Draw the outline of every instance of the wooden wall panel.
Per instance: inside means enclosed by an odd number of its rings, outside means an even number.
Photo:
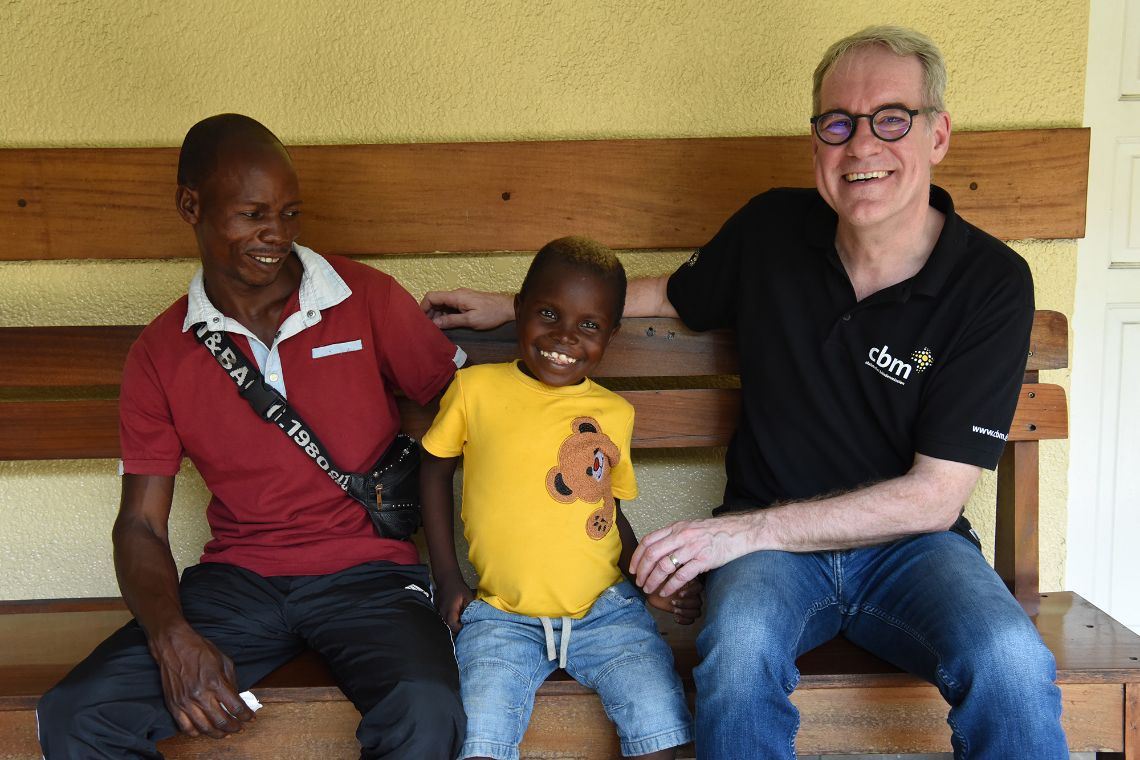
[[[687,248],[702,245],[746,199],[770,187],[813,185],[809,137],[805,136],[448,144],[303,146],[291,148],[305,198],[302,242],[323,252],[355,255],[442,251],[535,250],[551,238],[570,233],[590,235],[617,249]],[[14,260],[196,257],[193,237],[173,210],[177,148],[115,148],[107,149],[0,149],[0,258]],[[999,238],[1074,238],[1083,236],[1089,136],[1087,128],[955,133],[949,157],[936,170],[935,181],[950,190],[963,216]]]

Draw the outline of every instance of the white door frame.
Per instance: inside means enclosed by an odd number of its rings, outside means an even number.
[[[1140,606],[1134,602],[1136,578],[1140,578],[1140,555],[1135,550],[1140,533],[1140,406],[1131,397],[1140,387],[1140,0],[1091,0],[1085,98],[1085,122],[1091,132],[1086,238],[1079,242],[1073,340],[1066,585],[1133,628],[1140,629]]]

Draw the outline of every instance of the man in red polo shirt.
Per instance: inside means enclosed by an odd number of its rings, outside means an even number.
[[[464,355],[436,329],[394,279],[361,263],[319,255],[297,243],[301,202],[297,177],[285,148],[267,128],[243,115],[227,114],[209,118],[190,129],[180,153],[176,206],[196,235],[202,264],[186,294],[150,324],[132,348],[124,372],[121,401],[122,501],[113,536],[119,585],[135,620],[116,633],[43,698],[38,709],[41,743],[47,757],[158,757],[155,742],[181,732],[218,738],[243,729],[255,715],[239,693],[308,646],[320,653],[362,716],[358,732],[363,757],[451,758],[456,754],[465,731],[450,635],[428,598],[428,576],[413,543],[378,537],[366,513],[276,425],[260,420],[210,353],[195,338],[196,327],[225,332],[323,441],[336,465],[358,473],[376,461],[400,429],[394,390],[424,404],[444,389]],[[191,460],[212,493],[207,513],[212,536],[198,565],[185,569],[180,583],[166,533],[176,475],[184,456]]]

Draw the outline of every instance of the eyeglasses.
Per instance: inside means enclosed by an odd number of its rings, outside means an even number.
[[[889,142],[900,140],[907,135],[913,125],[913,117],[919,114],[937,112],[936,108],[909,109],[901,106],[890,105],[882,107],[870,114],[854,114],[841,110],[831,111],[811,117],[810,121],[816,134],[821,141],[830,145],[842,145],[851,139],[854,134],[858,120],[867,117],[872,132],[878,139]]]

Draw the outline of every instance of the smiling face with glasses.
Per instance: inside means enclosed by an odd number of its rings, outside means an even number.
[[[812,147],[817,189],[839,216],[840,228],[865,229],[887,224],[883,231],[905,233],[924,222],[929,206],[929,189],[932,167],[943,159],[949,144],[950,122],[948,114],[929,107],[910,108],[923,102],[923,70],[918,58],[899,56],[883,46],[874,45],[852,50],[835,63],[822,80],[820,91],[821,112],[810,120],[813,128]],[[914,129],[916,117],[923,123]]]

